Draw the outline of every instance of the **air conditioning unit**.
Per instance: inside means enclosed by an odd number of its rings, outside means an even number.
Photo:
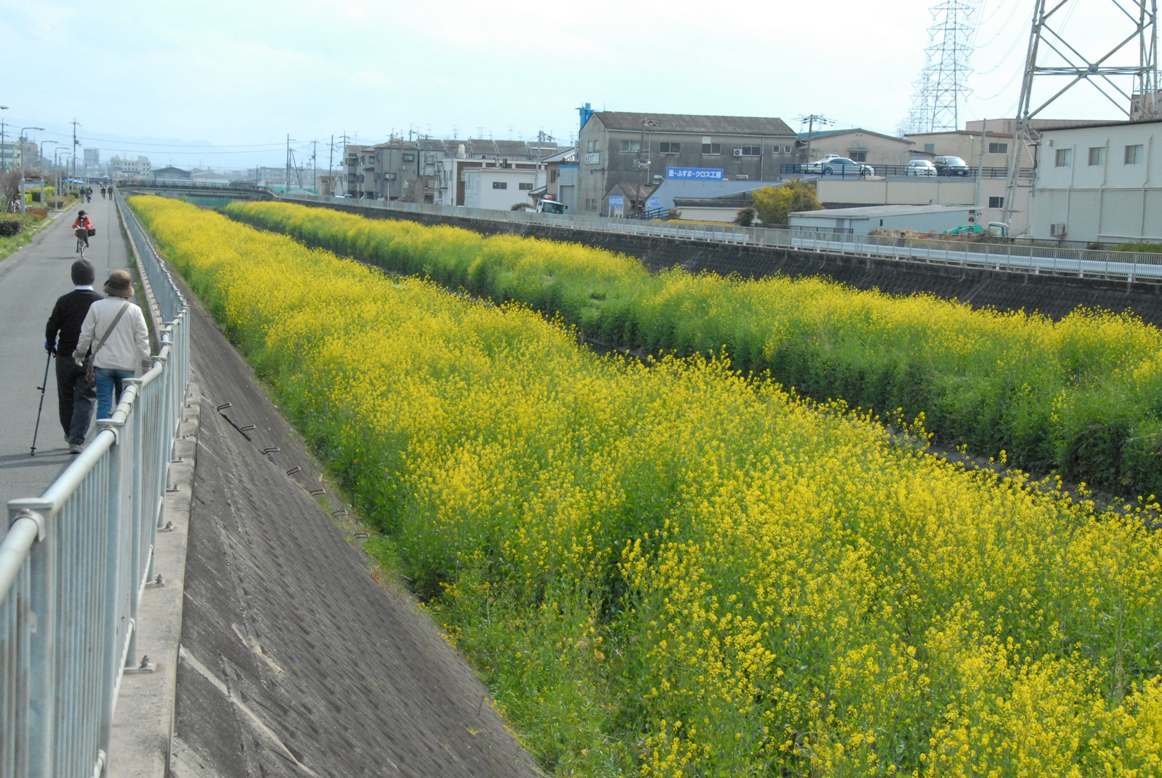
[[[1050,225],[1050,233],[1051,237],[1063,238],[1066,234],[1066,224],[1062,223],[1054,223]]]
[[[736,180],[749,180],[749,175],[747,174],[738,174],[733,177],[735,181]]]
[[[733,156],[736,157],[742,157],[743,155],[742,150],[743,152],[742,148],[734,148],[733,151]]]

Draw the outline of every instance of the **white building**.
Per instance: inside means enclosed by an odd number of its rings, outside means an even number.
[[[1031,230],[1033,238],[1106,243],[1148,241],[1162,241],[1162,119],[1094,125],[1042,130],[1031,203]]]
[[[494,167],[467,168],[463,172],[465,187],[465,199],[463,204],[467,207],[500,210],[511,210],[514,205],[521,204],[533,205],[530,195],[540,182],[541,174],[534,168]]]
[[[936,177],[841,179],[832,176],[819,178],[816,182],[817,196],[826,208],[884,205],[917,205],[974,206],[980,212],[980,223],[1005,221],[1007,190],[1007,178],[986,178]],[[1010,234],[1023,234],[1028,228],[1029,186],[1019,186],[1015,192],[1015,199],[1009,221]]]
[[[146,156],[139,156],[134,160],[114,156],[110,161],[110,171],[114,178],[137,178],[150,176],[151,171],[151,162]]]
[[[792,230],[844,234],[858,238],[864,237],[874,230],[907,230],[925,233],[939,233],[951,228],[969,224],[969,219],[974,214],[973,208],[935,205],[911,206],[885,206],[828,209],[791,213],[789,219],[789,225]]]

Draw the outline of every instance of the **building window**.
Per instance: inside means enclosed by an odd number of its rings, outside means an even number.
[[[988,200],[988,208],[998,209],[1004,207],[1004,196],[990,196]]]
[[[416,156],[414,152],[402,152],[402,162],[413,162],[416,160]]]
[[[492,188],[495,190],[507,190],[507,182],[503,181],[492,181]]]
[[[924,151],[928,153],[935,153],[936,148],[934,143],[924,143]]]
[[[556,182],[559,176],[559,172],[555,167],[550,170],[550,182]]]
[[[641,144],[640,140],[635,139],[633,140],[621,140],[621,153],[640,153],[641,149]]]
[[[743,146],[735,148],[735,156],[755,156],[753,157],[761,156],[761,146]]]
[[[1055,155],[1055,167],[1071,167],[1072,159],[1072,149],[1057,149]]]
[[[599,149],[597,140],[589,140],[586,145],[586,149],[587,153],[598,153]]]
[[[1104,164],[1105,160],[1105,147],[1090,147],[1088,150],[1088,166],[1099,166]]]
[[[521,182],[517,184],[520,191],[531,191],[533,187],[533,183]]]
[[[854,161],[859,162],[867,162],[867,150],[849,150],[849,158]]]
[[[989,142],[988,147],[988,153],[993,154],[1006,154],[1008,151],[1008,142]]]
[[[714,156],[721,155],[721,143],[703,142],[702,145],[702,155],[710,155]]]
[[[597,200],[594,198],[585,198],[585,210],[596,210],[598,206],[597,205]]]
[[[1124,155],[1124,165],[1138,165],[1141,159],[1143,146],[1139,144],[1125,146]]]
[[[674,142],[660,142],[659,146],[661,154],[676,155],[680,153],[680,143]]]

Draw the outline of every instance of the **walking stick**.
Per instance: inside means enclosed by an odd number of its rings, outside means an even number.
[[[41,395],[34,430],[34,435],[30,451],[30,456],[35,456],[36,448],[36,443],[43,406],[44,399],[50,362],[53,355],[50,350],[46,356],[46,363],[42,385],[37,387],[40,391]]]

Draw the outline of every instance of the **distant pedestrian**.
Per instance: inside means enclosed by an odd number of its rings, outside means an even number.
[[[132,301],[133,289],[131,277],[126,270],[114,270],[103,285],[107,297],[92,304],[82,324],[80,338],[74,352],[75,362],[82,363],[89,351],[95,380],[98,419],[109,418],[120,399],[125,380],[133,377],[140,366],[145,371],[151,366],[147,326],[141,309]]]
[[[71,357],[77,347],[83,322],[91,305],[102,297],[93,290],[95,275],[92,263],[82,259],[72,263],[71,276],[74,287],[72,291],[58,298],[46,325],[45,348],[48,352],[64,355],[56,361],[59,418],[71,454],[80,453],[92,419],[95,390],[86,380],[84,371]]]

